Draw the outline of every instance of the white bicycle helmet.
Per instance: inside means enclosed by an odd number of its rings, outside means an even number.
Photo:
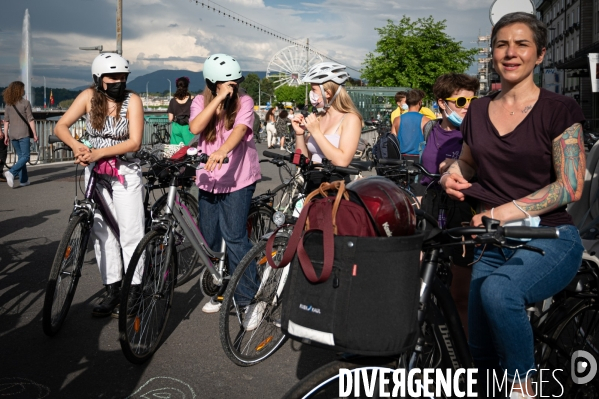
[[[345,70],[346,66],[333,62],[322,62],[311,67],[307,74],[302,80],[303,83],[319,84],[322,96],[325,111],[330,108],[333,102],[339,93],[343,84],[349,79],[349,75]],[[327,100],[323,84],[329,81],[332,81],[339,85],[336,92],[330,100]]]
[[[303,83],[307,83],[322,84],[328,81],[332,81],[340,85],[344,84],[348,80],[350,76],[345,70],[346,66],[333,62],[322,62],[311,67],[308,72],[302,80]]]
[[[203,75],[209,88],[214,92],[216,89],[216,83],[221,82],[234,81],[240,84],[244,79],[239,63],[231,56],[224,54],[213,54],[207,58],[204,64]]]
[[[102,53],[95,58],[92,64],[92,75],[95,83],[98,88],[101,88],[101,79],[103,75],[113,73],[123,73],[130,74],[129,66],[129,62],[121,56],[115,53]]]

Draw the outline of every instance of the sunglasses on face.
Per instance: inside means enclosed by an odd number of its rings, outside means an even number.
[[[444,100],[449,101],[454,101],[456,105],[458,108],[462,108],[470,104],[470,102],[475,100],[479,98],[476,96],[472,96],[474,97],[461,97],[447,98]]]

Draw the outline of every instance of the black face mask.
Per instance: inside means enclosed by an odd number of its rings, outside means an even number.
[[[126,82],[119,82],[115,83],[107,83],[107,90],[100,90],[105,93],[107,97],[117,102],[123,101],[126,88]]]

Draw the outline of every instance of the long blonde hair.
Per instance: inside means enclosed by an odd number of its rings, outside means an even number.
[[[234,89],[233,94],[229,101],[227,108],[223,114],[222,112],[219,116],[215,115],[211,118],[203,132],[204,138],[208,143],[212,143],[216,141],[217,133],[217,125],[224,122],[225,130],[232,130],[238,112],[239,98],[239,93],[237,85],[234,85]],[[205,108],[215,97],[207,85],[203,92],[204,104]]]
[[[339,87],[339,92],[330,106],[341,113],[351,113],[356,115],[360,119],[360,123],[363,123],[363,119],[362,116],[356,107],[351,98],[343,86],[341,86],[332,81],[328,81],[323,84],[324,91],[330,91],[331,95],[335,94]]]

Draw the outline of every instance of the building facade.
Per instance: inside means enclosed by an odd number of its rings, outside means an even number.
[[[536,5],[537,16],[548,26],[548,35],[547,52],[543,62],[539,69],[540,78],[539,82],[545,89],[572,97],[580,104],[587,119],[590,123],[590,127],[599,128],[598,119],[596,94],[592,93],[589,69],[588,53],[599,52],[599,0],[536,0]]]

